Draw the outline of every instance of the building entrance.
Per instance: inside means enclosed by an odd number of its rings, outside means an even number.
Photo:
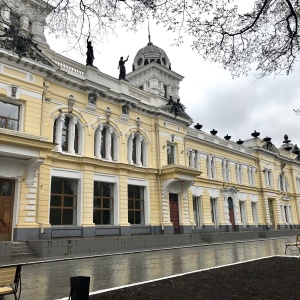
[[[12,226],[13,215],[14,197],[15,184],[14,180],[8,179],[0,179],[0,241],[7,241],[11,240]]]
[[[170,220],[173,224],[174,232],[175,234],[180,233],[179,216],[178,199],[178,194],[171,194],[170,192],[169,197],[170,215]]]

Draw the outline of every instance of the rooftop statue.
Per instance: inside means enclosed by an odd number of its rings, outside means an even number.
[[[90,34],[87,39],[87,49],[86,56],[87,54],[86,62],[86,66],[93,66],[94,56],[92,44],[93,43],[89,40]]]
[[[183,105],[181,104],[180,99],[177,99],[177,101],[174,101],[171,95],[169,99],[168,98],[168,103],[165,105],[169,106],[168,112],[169,111],[170,113],[174,113],[175,117],[179,116],[184,117],[185,115],[185,109]]]
[[[122,80],[126,80],[126,72],[125,63],[128,61],[129,55],[128,55],[126,60],[123,60],[123,55],[120,59],[119,62],[118,69],[120,69],[119,78],[119,80],[124,79]]]

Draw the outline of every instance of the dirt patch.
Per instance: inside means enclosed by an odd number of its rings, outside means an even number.
[[[229,299],[254,299],[258,300],[267,299],[273,300],[278,299],[300,299],[299,290],[299,281],[300,259],[288,257],[274,257],[256,261],[204,271],[150,283],[135,286],[90,296],[91,300],[106,299],[159,299],[163,300],[168,299],[220,299],[224,300]]]

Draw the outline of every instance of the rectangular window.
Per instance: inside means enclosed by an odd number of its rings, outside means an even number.
[[[113,224],[113,204],[114,200],[113,193],[113,187],[114,187],[113,183],[101,182],[94,181],[94,202],[93,217],[93,221],[96,225],[100,225]]]
[[[211,210],[211,212],[212,224],[213,222],[216,228],[219,226],[218,211],[218,207],[217,198],[210,198]]]
[[[245,202],[243,201],[239,201],[240,211],[241,222],[245,227],[246,225],[246,217]]]
[[[286,206],[284,206],[284,216],[285,220],[284,220],[287,224],[289,222],[289,218],[288,207]]]
[[[168,144],[167,147],[167,159],[168,165],[171,164],[175,164],[175,146],[170,144]]]
[[[255,202],[251,202],[252,210],[253,223],[257,226],[258,226],[258,222],[257,207],[257,203]]]
[[[145,223],[144,216],[144,192],[145,188],[142,186],[128,185],[128,222],[131,224],[143,224]]]
[[[0,101],[0,128],[4,128],[12,130],[19,130],[20,109],[20,106],[18,105],[13,104]]]
[[[67,178],[53,177],[52,176],[51,185],[50,213],[50,225],[75,225],[76,218],[77,190],[77,180]]]
[[[236,171],[237,183],[239,184],[243,184],[243,180],[242,165],[240,164],[236,164]]]
[[[265,169],[264,171],[265,173],[266,187],[268,188],[272,188],[273,184],[272,186],[272,171],[270,170]]]
[[[193,207],[194,217],[194,221],[199,229],[200,228],[202,227],[202,217],[201,202],[201,198],[199,197],[193,197]]]
[[[297,185],[298,191],[299,194],[300,192],[300,178],[296,178]]]
[[[253,168],[249,166],[248,169],[248,174],[249,184],[250,186],[254,186],[254,170]]]

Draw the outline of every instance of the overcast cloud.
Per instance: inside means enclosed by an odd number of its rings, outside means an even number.
[[[296,116],[294,109],[300,108],[299,100],[300,96],[299,80],[300,76],[300,64],[295,65],[295,71],[289,76],[266,77],[258,81],[252,73],[245,77],[232,79],[231,75],[220,66],[204,61],[197,53],[190,48],[191,39],[187,36],[183,45],[179,47],[171,46],[176,35],[165,31],[165,29],[151,24],[151,39],[154,44],[165,50],[172,64],[172,70],[186,77],[181,81],[179,94],[181,101],[186,107],[186,111],[193,119],[195,123],[199,122],[203,127],[203,131],[208,132],[213,129],[218,130],[218,136],[222,137],[228,134],[232,136],[231,140],[246,139],[251,138],[251,133],[255,130],[261,133],[261,139],[267,136],[272,137],[272,142],[279,148],[282,144],[284,134],[288,134],[293,143],[300,144],[299,127],[300,116]],[[107,41],[100,44],[93,43],[95,56],[94,64],[102,72],[118,78],[118,61],[120,57],[129,55],[129,59],[126,65],[127,73],[131,71],[133,60],[138,50],[146,45],[148,41],[147,23],[136,33],[128,32],[122,29],[117,30],[118,36],[110,36]],[[64,55],[63,51],[69,46],[47,35],[48,42],[53,50]],[[69,58],[85,64],[85,48],[82,54],[73,51],[67,54]]]

